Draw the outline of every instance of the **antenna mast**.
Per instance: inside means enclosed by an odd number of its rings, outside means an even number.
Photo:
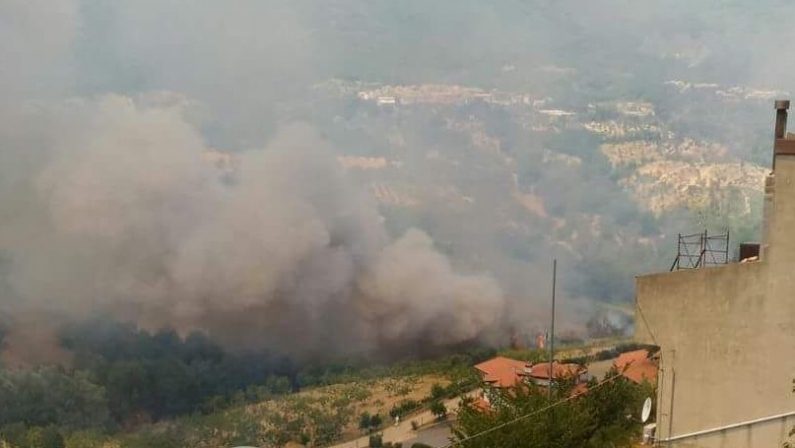
[[[552,283],[552,296],[551,317],[551,321],[549,343],[550,348],[549,353],[548,378],[548,396],[551,401],[552,398],[552,385],[554,377],[554,371],[553,367],[554,357],[554,345],[555,323],[555,311],[556,289],[556,278],[557,260],[553,258]]]

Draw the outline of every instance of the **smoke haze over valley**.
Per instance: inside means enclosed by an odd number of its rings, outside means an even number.
[[[229,2],[192,1],[0,0],[0,322],[12,341],[18,325],[44,325],[56,333],[60,325],[103,315],[151,330],[201,331],[230,349],[265,349],[298,358],[410,353],[474,342],[505,344],[513,331],[526,342],[545,329],[551,258],[560,259],[564,330],[581,337],[601,319],[619,334],[631,324],[620,310],[633,299],[633,275],[669,267],[676,233],[729,228],[738,239],[756,239],[763,178],[769,165],[771,99],[795,90],[787,49],[775,45],[793,33],[783,21],[795,7],[783,2],[513,1],[308,1]]]

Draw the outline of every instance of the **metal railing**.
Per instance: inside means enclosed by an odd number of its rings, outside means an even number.
[[[699,431],[679,435],[657,440],[656,444],[667,443],[700,437],[739,428],[748,427],[767,422],[786,419],[795,415],[795,411],[790,411],[790,412],[774,415],[746,421],[731,424]]]

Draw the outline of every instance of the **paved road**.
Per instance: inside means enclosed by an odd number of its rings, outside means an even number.
[[[591,362],[588,366],[588,373],[590,374],[598,380],[601,380],[613,366],[615,359],[608,359],[610,360],[597,361]]]
[[[434,447],[442,447],[447,446],[450,442],[450,438],[452,435],[452,422],[446,421],[434,426],[424,429],[419,430],[415,438],[404,441],[403,446],[406,448],[410,448],[413,443],[422,443]]]
[[[417,438],[419,433],[424,434],[425,430],[414,431],[410,422],[415,421],[422,426],[428,423],[434,422],[435,418],[430,411],[426,410],[419,413],[408,416],[397,425],[386,426],[382,432],[384,442],[405,442]],[[329,448],[363,448],[368,446],[369,440],[369,436],[363,436],[356,439],[330,446]],[[449,413],[453,413],[457,411],[461,400],[460,398],[444,400],[444,403]],[[469,393],[469,395],[474,396],[480,393],[480,389]]]

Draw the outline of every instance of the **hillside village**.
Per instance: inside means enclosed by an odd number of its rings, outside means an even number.
[[[715,142],[694,140],[686,136],[679,136],[656,117],[654,103],[618,101],[610,103],[588,104],[583,112],[548,108],[554,101],[549,97],[537,98],[525,93],[488,91],[478,88],[453,85],[418,85],[396,86],[388,85],[357,91],[355,86],[339,87],[340,92],[354,92],[359,100],[375,104],[385,110],[416,107],[443,106],[462,106],[478,103],[507,108],[532,124],[531,129],[536,132],[558,132],[584,129],[602,138],[601,151],[613,167],[623,175],[619,183],[632,193],[637,202],[657,214],[684,207],[700,208],[721,201],[710,195],[739,193],[745,208],[744,213],[750,213],[750,200],[761,192],[761,182],[766,174],[766,168],[731,157],[726,146]],[[469,135],[475,147],[500,157],[500,138],[489,135],[482,122],[449,120],[449,128]],[[751,100],[767,100],[780,92],[735,87],[721,91],[717,85],[697,85],[697,89],[714,88],[714,94],[723,98]],[[348,169],[387,169],[386,160],[375,165],[367,165],[364,160],[383,160],[384,156],[368,159],[359,157],[360,163],[353,163],[354,158],[344,155],[340,162]],[[595,111],[611,111],[616,118],[586,121]],[[687,92],[690,86],[682,81],[671,81],[681,94]],[[554,157],[570,157],[563,163],[572,164],[583,163],[580,157],[558,154]],[[387,194],[375,193],[378,200],[400,205]],[[507,166],[515,165],[510,157],[501,156]],[[390,160],[389,165],[399,169],[400,160]],[[545,156],[544,162],[553,162]]]

